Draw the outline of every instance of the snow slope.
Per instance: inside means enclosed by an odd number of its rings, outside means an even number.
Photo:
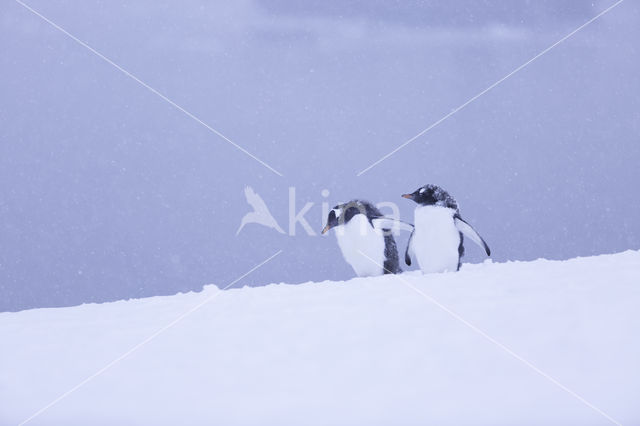
[[[463,425],[467,424],[506,425],[518,424],[603,425],[611,421],[471,328],[471,323],[622,424],[640,424],[640,311],[640,251],[568,260],[465,265],[461,272],[423,276],[417,273],[345,281],[266,286],[222,291],[210,285],[203,292],[55,309],[42,309],[0,314],[0,425],[16,425],[191,308],[213,296],[212,300],[30,421],[31,425],[361,425]],[[433,302],[429,296],[460,316],[468,325]]]

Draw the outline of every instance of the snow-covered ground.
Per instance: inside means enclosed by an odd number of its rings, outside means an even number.
[[[37,425],[412,425],[519,424],[602,425],[612,423],[598,409],[622,424],[640,424],[640,251],[568,260],[466,265],[461,272],[423,276],[417,273],[335,282],[326,282],[221,290],[209,285],[200,293],[53,309],[42,309],[0,314],[0,425],[18,424],[190,309],[210,298],[209,302],[91,380],[27,423]],[[505,345],[523,359],[518,359],[495,342]],[[549,376],[545,377],[523,361],[524,359]],[[555,384],[550,377],[563,384],[570,392]]]

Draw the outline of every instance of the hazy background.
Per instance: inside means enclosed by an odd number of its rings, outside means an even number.
[[[353,198],[398,202],[404,218],[412,220],[413,204],[399,196],[427,182],[441,184],[457,198],[463,215],[488,240],[496,260],[560,259],[640,248],[640,51],[640,8],[637,2],[625,2],[404,149],[358,178],[360,171],[615,2],[611,1],[311,1],[155,2],[29,0],[28,4],[283,173],[277,176],[13,1],[0,4],[0,310],[69,305],[196,290],[211,282],[223,287],[281,248],[285,252],[237,285],[351,278],[354,272],[342,259],[334,237],[308,236],[299,226],[295,238],[252,224],[235,236],[242,216],[250,210],[242,188],[250,184],[265,200],[281,227],[288,229],[288,187],[296,186],[298,210],[308,201],[316,203],[306,217],[317,232],[322,228],[321,202],[333,204]],[[480,249],[467,243],[467,261],[482,261]]]

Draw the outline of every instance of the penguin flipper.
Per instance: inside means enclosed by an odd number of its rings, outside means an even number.
[[[375,218],[371,221],[374,228],[379,229],[395,229],[396,227],[401,230],[413,232],[414,227],[412,224],[398,219],[390,218],[385,216],[381,216]]]
[[[405,263],[409,266],[411,266],[412,260],[411,262],[411,257],[409,253],[413,236],[414,235],[414,231],[412,231],[409,238],[405,252]]]
[[[479,246],[485,250],[487,256],[491,256],[491,251],[488,245],[472,226],[465,221],[457,214],[454,217],[454,221],[457,228],[461,233],[468,237],[473,241]]]

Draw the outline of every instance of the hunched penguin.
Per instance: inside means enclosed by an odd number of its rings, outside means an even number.
[[[490,248],[478,233],[465,221],[461,218],[456,201],[449,193],[437,185],[428,184],[409,194],[403,194],[402,197],[415,201],[418,205],[415,210],[415,227],[410,237],[405,254],[405,262],[411,266],[411,255],[416,259],[423,273],[429,273],[451,271],[458,271],[461,265],[461,259],[464,254],[463,234],[468,237],[485,250],[486,254],[490,256]]]
[[[327,223],[322,232],[323,235],[332,228],[336,228],[335,232],[338,244],[345,260],[350,264],[357,275],[361,277],[403,272],[400,267],[396,243],[391,231],[394,226],[400,225],[401,229],[412,229],[412,225],[386,217],[373,205],[367,201],[353,200],[336,206],[328,214]]]

